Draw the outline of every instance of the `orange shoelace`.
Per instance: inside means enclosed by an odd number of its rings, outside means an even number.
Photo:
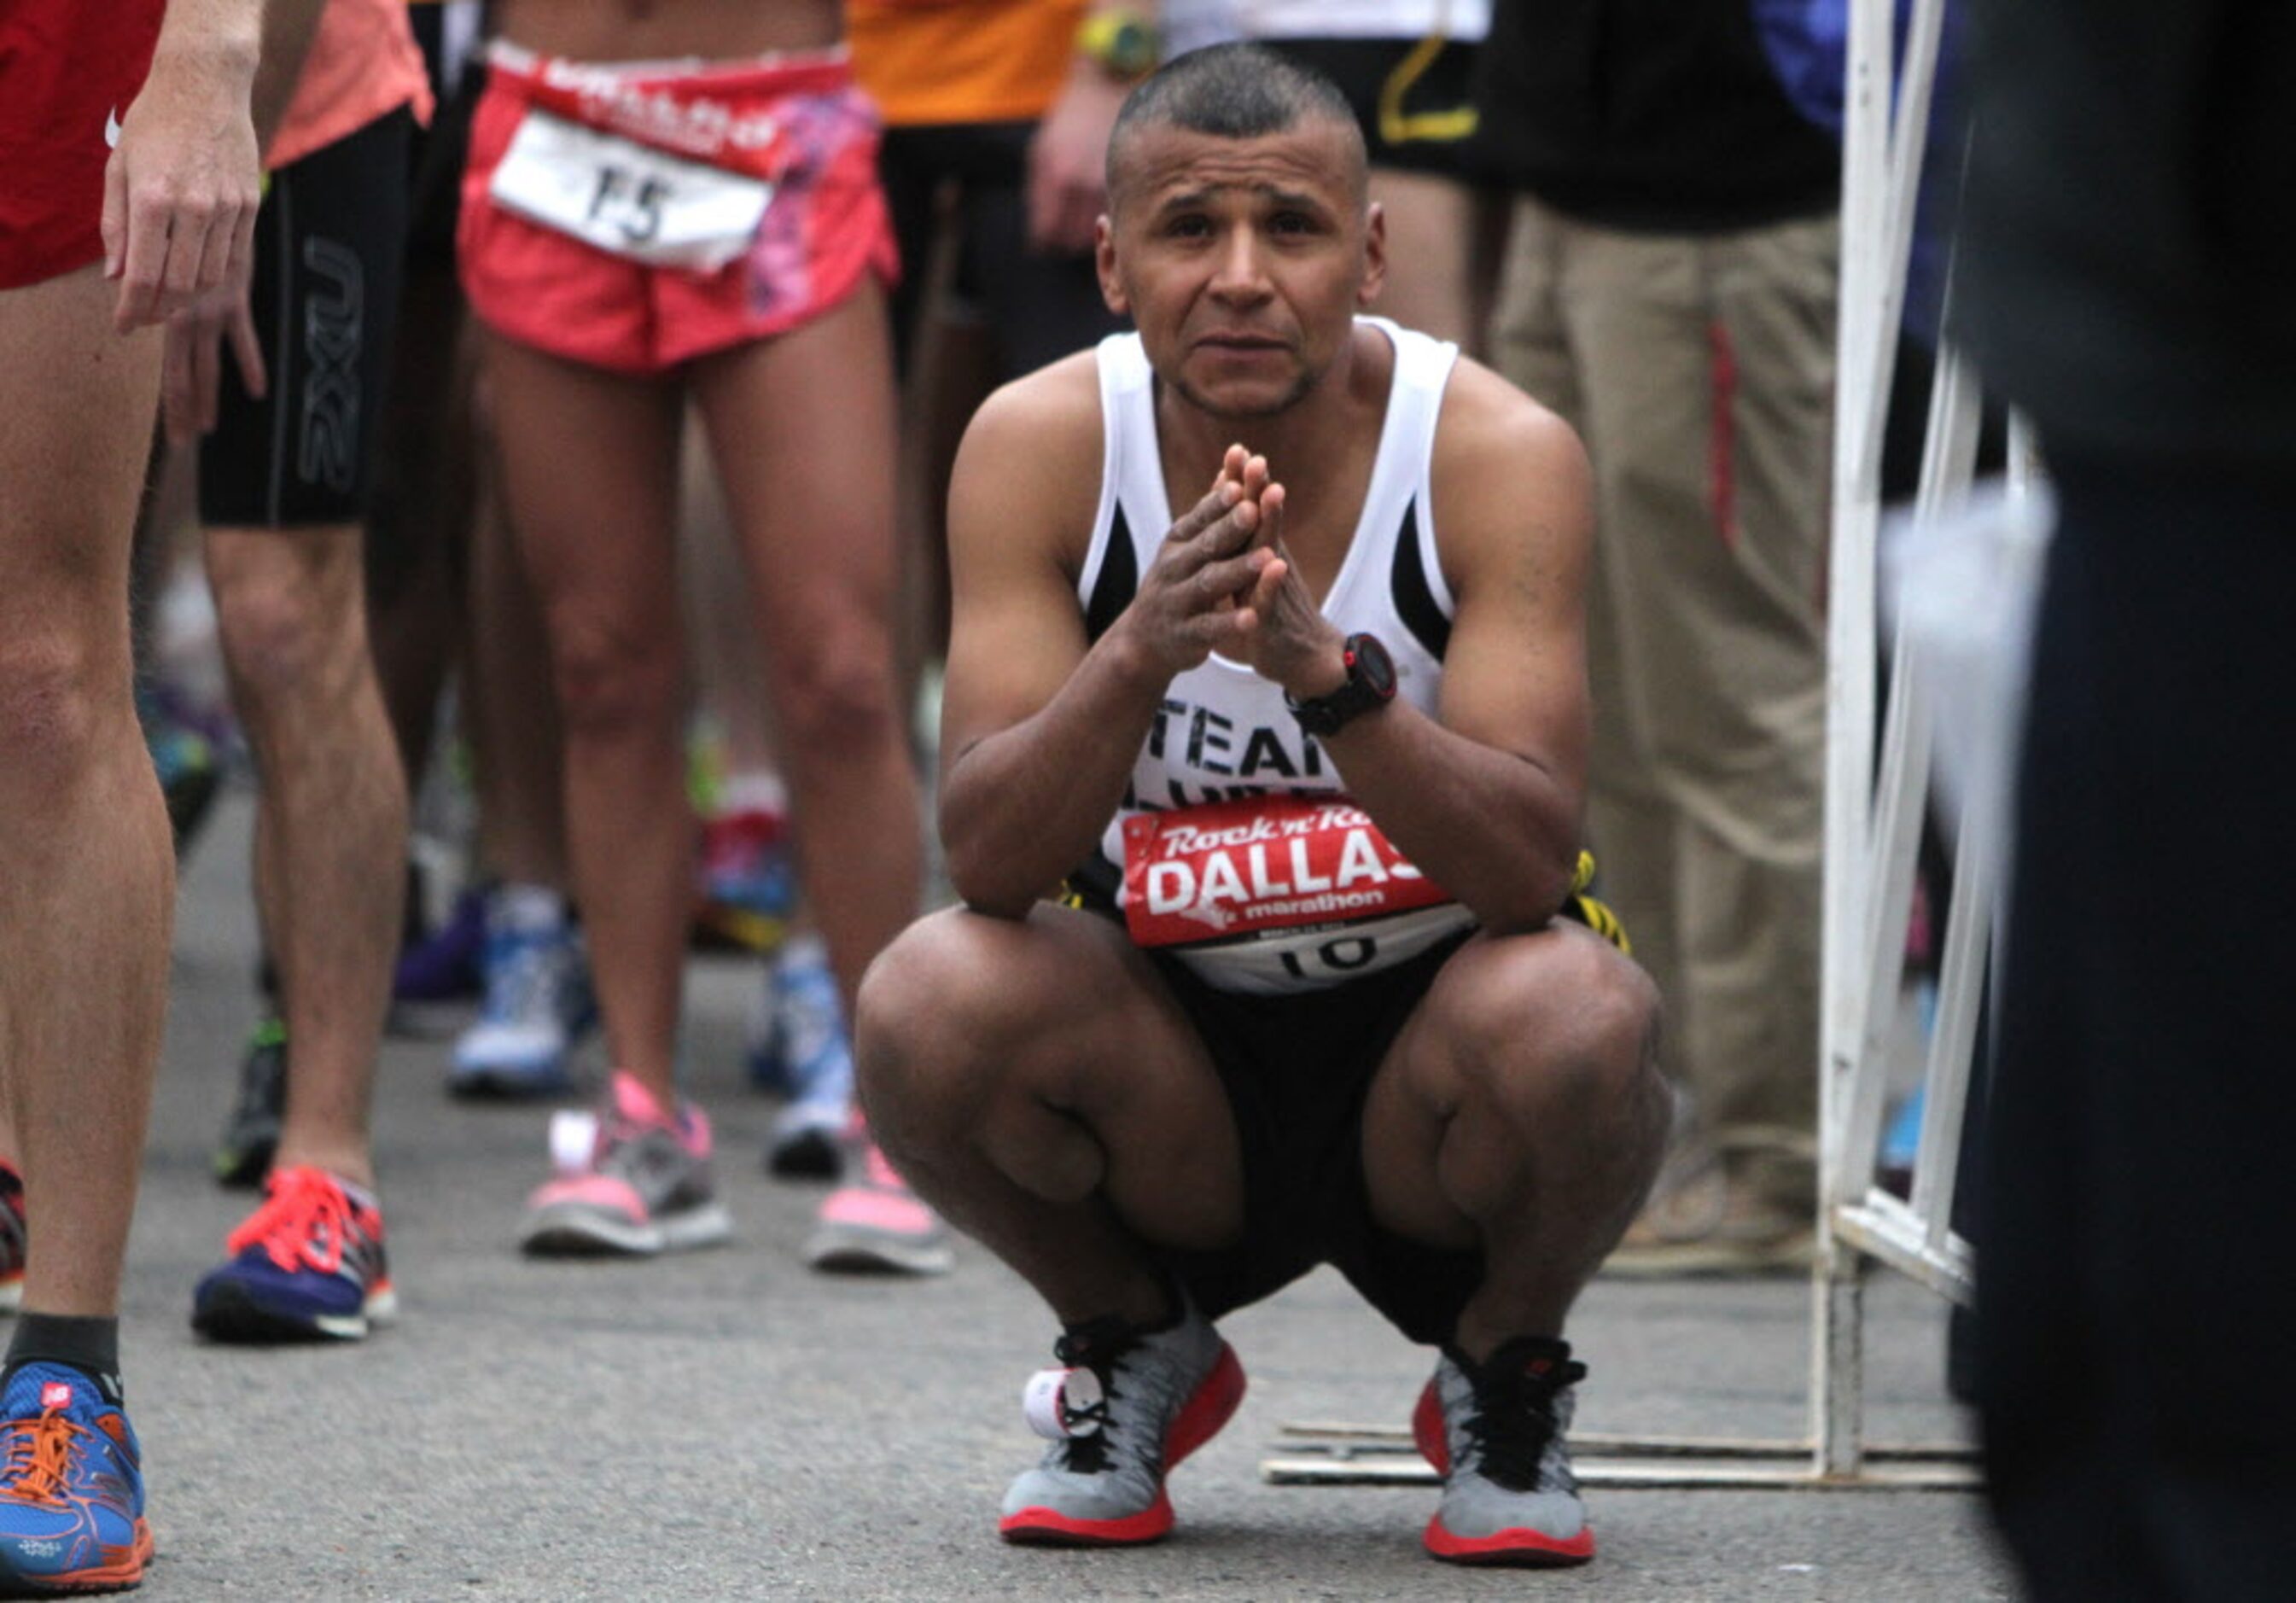
[[[282,1270],[292,1270],[300,1262],[324,1273],[334,1273],[340,1268],[343,1243],[354,1220],[353,1207],[342,1187],[316,1169],[298,1167],[275,1174],[266,1202],[228,1236],[226,1251],[234,1256],[251,1245],[261,1245],[270,1260]]]
[[[53,1507],[61,1505],[71,1469],[72,1438],[85,1429],[56,1410],[49,1409],[34,1419],[16,1422],[10,1426],[6,1463],[0,1467],[0,1499]]]

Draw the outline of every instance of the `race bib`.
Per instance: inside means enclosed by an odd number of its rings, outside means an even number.
[[[1212,982],[1237,990],[1270,991],[1327,984],[1400,961],[1472,922],[1471,914],[1400,854],[1368,815],[1347,798],[1270,796],[1128,816],[1121,825],[1125,851],[1123,911],[1133,941],[1142,947],[1169,948]]]
[[[775,192],[771,181],[658,150],[621,135],[585,126],[535,106],[526,111],[489,183],[489,196],[505,210],[617,256],[652,266],[713,271],[742,255],[754,237]]]

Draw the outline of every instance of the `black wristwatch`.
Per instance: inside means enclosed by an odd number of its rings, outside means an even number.
[[[1359,715],[1388,704],[1397,693],[1397,676],[1391,657],[1379,639],[1368,633],[1357,633],[1347,637],[1342,650],[1348,677],[1342,686],[1329,694],[1303,702],[1286,695],[1286,705],[1307,735],[1327,737]]]

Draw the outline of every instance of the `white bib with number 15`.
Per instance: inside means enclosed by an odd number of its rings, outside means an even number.
[[[713,271],[743,254],[756,233],[775,190],[767,180],[668,154],[614,134],[600,131],[537,109],[529,109],[490,179],[489,194],[504,209],[613,254],[649,265]]]

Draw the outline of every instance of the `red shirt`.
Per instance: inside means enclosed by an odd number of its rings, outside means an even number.
[[[9,0],[0,10],[0,290],[35,284],[100,261],[103,177],[118,121],[144,84],[159,32],[166,0]]]

